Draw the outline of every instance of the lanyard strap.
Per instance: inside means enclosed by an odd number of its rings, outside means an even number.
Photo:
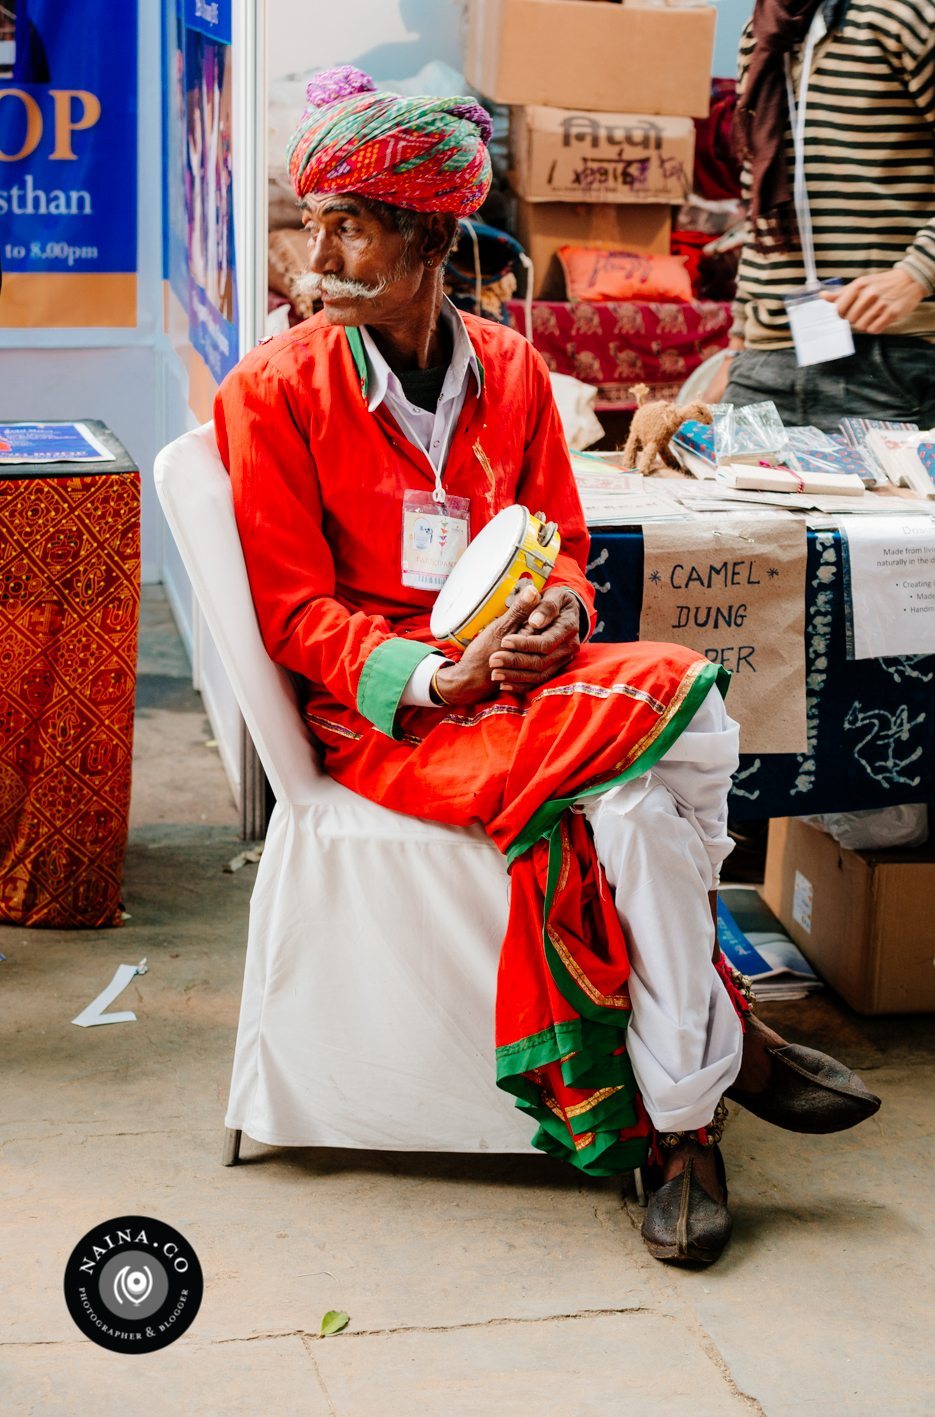
[[[814,53],[817,44],[827,31],[824,26],[813,23],[806,38],[803,55],[798,101],[793,87],[790,56],[784,56],[785,77],[794,153],[794,179],[793,196],[806,274],[806,289],[818,288],[819,283],[814,248],[813,230],[805,177],[805,127],[810,76]]]

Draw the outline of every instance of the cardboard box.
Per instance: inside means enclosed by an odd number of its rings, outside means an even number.
[[[930,1012],[935,1006],[935,844],[913,850],[853,851],[843,848],[827,834],[792,818],[771,821],[763,897],[813,966],[854,1009],[863,1014]]]
[[[557,254],[561,246],[574,245],[598,248],[633,247],[663,254],[668,254],[671,237],[671,208],[666,205],[568,203],[564,202],[535,203],[516,198],[516,234],[532,260],[535,268],[534,298],[565,300],[566,296],[564,275]]]
[[[482,94],[496,102],[615,112],[625,109],[639,113],[705,117],[708,113],[716,12],[712,6],[675,8],[629,4],[592,3],[588,0],[471,0],[465,56],[465,77]]]
[[[682,117],[566,110],[540,106],[515,107],[511,114],[511,150],[515,190],[530,202],[557,201],[616,203],[682,204],[692,189],[695,131],[693,120]]]

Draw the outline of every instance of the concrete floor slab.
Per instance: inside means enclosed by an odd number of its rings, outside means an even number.
[[[466,1417],[487,1413],[500,1417],[526,1417],[533,1411],[558,1413],[568,1417],[749,1417],[750,1407],[715,1362],[680,1327],[676,1319],[661,1314],[640,1312],[627,1315],[591,1315],[523,1324],[507,1323],[441,1331],[414,1331],[371,1336],[342,1335],[313,1345],[327,1393],[340,1417]]]
[[[0,1350],[0,1386],[4,1411],[24,1417],[122,1417],[138,1412],[178,1417],[255,1417],[260,1411],[274,1417],[332,1417],[333,1412],[324,1393],[313,1362],[299,1337],[208,1345],[184,1340],[154,1354],[134,1356],[109,1353],[90,1343],[68,1343],[14,1350]]]

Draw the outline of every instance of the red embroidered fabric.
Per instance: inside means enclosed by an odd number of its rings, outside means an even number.
[[[113,926],[121,923],[120,889],[128,826],[139,605],[140,481],[137,473],[0,478],[0,922],[56,928]]]
[[[631,384],[648,383],[655,397],[675,397],[682,383],[703,361],[726,344],[731,321],[730,306],[719,302],[642,303],[611,301],[602,303],[537,301],[533,303],[533,343],[551,369],[597,386],[599,401],[632,407]],[[524,303],[510,300],[504,306],[509,324],[525,334]]]

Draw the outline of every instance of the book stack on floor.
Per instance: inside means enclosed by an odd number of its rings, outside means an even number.
[[[821,981],[754,886],[723,887],[718,896],[718,942],[723,954],[733,966],[750,979],[755,999],[759,1001],[776,1001],[800,999],[822,987]]]
[[[566,285],[558,253],[564,247],[669,254],[673,207],[682,204],[691,189],[695,138],[693,118],[707,115],[716,11],[712,6],[616,4],[606,0],[471,0],[465,66],[466,78],[488,100],[511,105],[511,179],[516,198],[516,233],[534,263],[536,299],[566,299]],[[648,293],[628,298],[652,300]]]

